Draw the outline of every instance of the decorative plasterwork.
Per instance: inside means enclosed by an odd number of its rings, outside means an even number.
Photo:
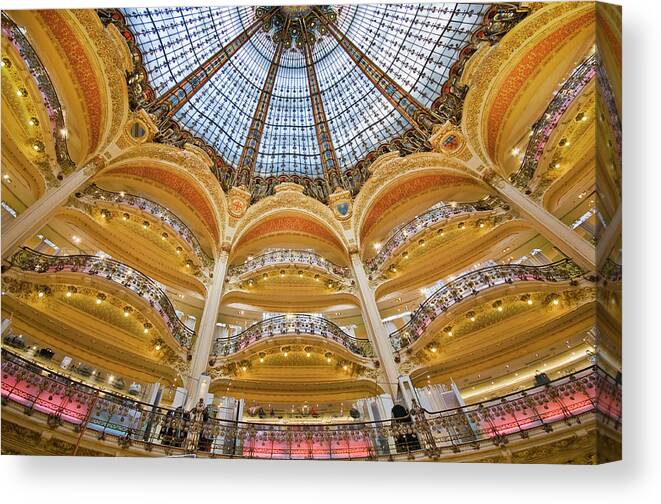
[[[471,143],[471,148],[484,163],[491,164],[489,160],[493,158],[500,121],[523,83],[551,52],[588,23],[595,21],[594,3],[550,3],[514,27],[482,60],[478,71],[471,75],[468,93],[465,100],[462,122],[462,130]],[[500,103],[494,102],[496,94],[500,94]],[[485,119],[489,110],[489,120]],[[487,100],[493,105],[488,105]]]
[[[459,127],[448,121],[443,125],[435,127],[430,139],[433,150],[449,157],[455,157],[464,161],[469,161],[472,155],[467,146],[465,138]]]
[[[148,142],[126,150],[115,158],[105,173],[118,167],[127,166],[136,166],[149,177],[154,171],[163,172],[159,177],[166,176],[166,173],[174,173],[178,178],[185,177],[190,180],[191,190],[199,196],[187,199],[187,203],[192,206],[199,202],[201,206],[196,211],[209,226],[209,231],[215,240],[214,247],[221,241],[222,232],[228,225],[229,210],[226,196],[217,180],[209,168],[207,162],[209,158],[198,150],[188,149],[180,149],[167,145]],[[181,175],[175,173],[180,171]]]
[[[299,184],[280,184],[275,195],[259,201],[250,207],[237,225],[234,240],[236,244],[244,240],[245,234],[273,215],[274,219],[279,212],[285,215],[299,215],[299,220],[305,220],[318,226],[321,233],[319,237],[336,245],[340,250],[345,251],[347,246],[342,228],[330,208],[319,201],[305,196],[300,190]]]
[[[329,204],[336,218],[341,221],[346,221],[350,219],[352,215],[352,202],[351,193],[346,190],[341,190],[339,188],[329,196]]]
[[[97,306],[93,301],[100,290],[89,286],[77,285],[73,297],[65,297],[72,284],[48,283],[45,296],[38,299],[37,290],[46,286],[12,277],[3,276],[3,283],[9,295],[6,309],[15,315],[16,328],[37,337],[43,334],[57,342],[55,348],[62,344],[71,351],[75,349],[94,356],[93,363],[143,381],[162,375],[166,370],[159,367],[157,363],[183,373],[187,368],[187,362],[175,342],[169,344],[156,334],[167,334],[167,329],[155,312],[140,309],[136,306],[129,319],[123,317],[122,310],[127,304],[127,300],[107,292],[103,305]],[[154,330],[146,337],[133,323],[133,319],[154,324]],[[102,334],[97,329],[102,324],[112,328]],[[153,341],[159,341],[160,349],[153,354]],[[111,334],[130,338],[122,341],[112,339]],[[95,340],[91,335],[100,339]]]
[[[53,150],[53,140],[44,126],[49,122],[44,103],[40,104],[36,86],[30,81],[23,81],[26,77],[30,79],[27,69],[18,67],[23,64],[14,49],[9,45],[5,45],[3,39],[3,56],[11,62],[2,68],[3,131],[2,140],[2,159],[13,158],[14,162],[8,165],[5,169],[14,169],[26,179],[35,181],[28,186],[34,191],[36,197],[40,196],[47,188],[56,187],[61,183],[56,177],[53,168],[55,162],[50,159],[50,154]],[[27,96],[17,96],[16,90],[25,85]],[[28,128],[24,125],[34,123],[33,118],[40,122]],[[9,124],[17,123],[18,128],[10,128]],[[39,151],[35,150],[34,145],[43,146]]]
[[[279,234],[288,234],[310,236],[323,241],[342,251],[346,250],[343,244],[333,232],[324,224],[316,218],[310,217],[299,213],[275,212],[271,215],[262,217],[259,222],[249,229],[237,239],[234,246],[235,250],[253,240],[260,239],[270,235]]]
[[[61,11],[53,10],[43,10],[38,12],[43,28],[50,33],[63,63],[68,64],[77,84],[77,88],[84,100],[84,108],[88,118],[87,125],[90,137],[90,150],[95,149],[99,146],[101,140],[102,116],[104,108],[102,102],[102,97],[91,60],[72,28],[65,18],[66,14]]]
[[[357,195],[353,205],[353,211],[352,226],[356,233],[363,227],[368,211],[380,197],[382,193],[390,187],[402,184],[410,177],[416,177],[428,174],[445,174],[463,180],[461,183],[467,185],[483,185],[469,167],[460,160],[451,158],[441,153],[430,152],[426,153],[417,153],[404,157],[400,157],[393,153],[385,155],[373,164],[374,170],[372,175],[364,185],[364,189]],[[359,234],[364,236],[364,231]]]
[[[96,14],[91,10],[75,9],[70,11],[73,16],[84,30],[85,42],[91,41],[96,57],[96,64],[102,66],[104,71],[102,83],[105,84],[105,95],[110,98],[110,108],[104,121],[105,145],[110,144],[118,135],[127,118],[128,110],[128,104],[127,87],[125,77],[127,71],[131,69],[132,63],[128,50],[116,28],[105,29]]]
[[[241,218],[246,212],[250,204],[251,197],[251,193],[239,187],[232,187],[229,192],[228,197],[228,208],[230,216],[234,220]]]

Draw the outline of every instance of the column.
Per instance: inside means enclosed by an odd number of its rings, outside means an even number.
[[[382,322],[373,291],[370,285],[361,260],[357,252],[352,252],[351,257],[352,271],[358,287],[362,317],[367,330],[368,337],[380,362],[381,368],[384,372],[388,383],[383,384],[383,388],[396,402],[399,373],[395,362],[392,348],[386,331]]]
[[[211,283],[208,288],[203,311],[197,333],[191,361],[190,374],[187,386],[188,395],[187,402],[187,407],[193,407],[200,397],[200,382],[207,379],[205,374],[214,337],[226,272],[228,257],[228,252],[223,249],[215,261]]]
[[[48,221],[57,209],[62,206],[79,187],[88,182],[105,163],[103,159],[98,156],[84,167],[69,175],[59,187],[54,187],[49,190],[39,199],[3,229],[2,249],[2,260],[6,259],[29,238],[37,233]]]
[[[526,219],[532,224],[535,229],[554,245],[586,271],[595,271],[596,254],[595,247],[553,215],[533,201],[492,170],[488,168],[481,178],[488,183]]]
[[[597,256],[600,269],[608,258],[613,248],[621,237],[622,233],[622,206],[620,205],[611,220],[608,224],[605,229],[600,229],[598,234],[597,251]],[[598,225],[598,230],[600,226]]]

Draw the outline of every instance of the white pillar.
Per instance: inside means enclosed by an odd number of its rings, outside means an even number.
[[[597,256],[600,268],[601,268],[610,254],[613,248],[621,237],[622,231],[622,207],[621,204],[605,229],[601,229],[598,237],[597,248]]]
[[[10,317],[11,318],[2,319],[1,326],[0,335],[4,336],[6,332],[10,332],[12,324],[12,318]]]
[[[192,407],[202,396],[198,395],[200,380],[208,378],[205,374],[214,337],[226,272],[228,257],[227,251],[222,251],[215,262],[212,281],[208,289],[203,312],[199,325],[191,361],[190,376],[187,386],[188,394],[187,405]]]
[[[371,287],[358,253],[351,253],[351,263],[354,277],[357,283],[361,306],[362,316],[370,342],[375,351],[386,377],[387,382],[383,387],[384,391],[390,394],[395,401],[397,397],[397,388],[399,373],[394,358],[392,347],[382,321],[375,299],[374,293]]]
[[[62,206],[77,189],[90,180],[105,163],[102,158],[96,157],[84,167],[66,177],[61,185],[51,189],[3,229],[2,238],[2,259],[5,259],[28,239],[37,233],[46,224],[57,209]]]
[[[523,217],[531,223],[536,230],[566,255],[576,262],[579,266],[587,271],[595,271],[596,254],[595,247],[568,226],[524,194],[492,170],[488,168],[482,178],[498,191],[499,195],[509,202]]]

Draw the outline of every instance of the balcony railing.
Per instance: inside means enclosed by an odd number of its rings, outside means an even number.
[[[43,254],[28,248],[24,247],[11,258],[12,265],[18,267],[22,270],[40,273],[75,272],[98,276],[120,285],[132,291],[145,300],[156,309],[165,322],[175,340],[184,348],[190,349],[195,332],[184,325],[178,317],[170,300],[163,290],[149,277],[137,270],[115,260],[91,255],[68,255],[56,256]]]
[[[363,357],[372,357],[372,348],[368,340],[355,338],[346,333],[334,323],[324,318],[305,314],[289,314],[271,318],[254,324],[235,336],[227,338],[217,338],[214,343],[212,355],[223,356],[228,356],[240,351],[261,340],[283,336],[307,335],[318,336],[340,345],[356,355]]]
[[[398,351],[420,338],[427,328],[440,316],[452,306],[471,296],[476,295],[480,292],[500,285],[524,282],[558,282],[571,280],[583,274],[582,270],[568,258],[554,263],[542,266],[514,265],[497,265],[470,272],[443,286],[437,290],[418,307],[413,313],[409,322],[400,329],[391,333],[389,337],[393,349]]]
[[[614,136],[615,143],[614,148],[617,158],[620,162],[622,158],[622,126],[620,116],[617,107],[613,90],[610,84],[610,80],[602,61],[598,58],[597,63],[597,83],[599,88],[600,96],[603,101],[606,108],[606,119]]]
[[[520,189],[526,189],[534,176],[547,143],[564,114],[592,80],[597,72],[596,57],[594,53],[580,64],[562,86],[552,99],[544,113],[533,126],[533,130],[520,168],[511,178],[513,185]]]
[[[30,43],[18,27],[6,14],[2,12],[2,32],[17,50],[26,64],[39,89],[49,117],[51,131],[54,143],[57,162],[63,173],[68,174],[75,168],[75,163],[71,160],[68,150],[66,139],[66,125],[64,119],[63,110],[52,82],[43,64]]]
[[[231,266],[228,270],[229,276],[241,276],[247,273],[251,273],[270,266],[288,266],[292,264],[304,266],[311,266],[326,272],[327,274],[345,278],[349,277],[349,268],[336,265],[322,256],[310,251],[302,250],[281,249],[268,252],[245,262],[239,265]]]
[[[377,270],[389,259],[394,255],[397,250],[413,237],[438,223],[460,215],[468,215],[478,212],[485,212],[492,211],[502,204],[495,198],[489,198],[470,203],[455,203],[447,204],[433,208],[409,221],[395,230],[388,239],[376,256],[367,261],[368,270],[373,272]]]
[[[200,260],[205,267],[209,267],[213,265],[213,261],[203,250],[194,234],[179,217],[166,208],[159,204],[148,199],[124,192],[113,192],[102,189],[92,183],[82,191],[75,194],[80,201],[90,203],[93,205],[99,200],[120,205],[125,205],[147,213],[158,219],[173,230],[190,246],[194,253]]]
[[[81,384],[37,366],[3,349],[2,370],[2,405],[13,403],[22,406],[26,414],[37,412],[46,416],[50,427],[64,426],[81,433],[94,433],[99,440],[115,440],[120,447],[170,454],[194,453],[198,456],[273,459],[385,459],[399,454],[411,456],[431,457],[450,452],[460,453],[478,450],[483,442],[503,447],[510,439],[528,437],[530,431],[551,432],[557,425],[578,423],[592,415],[598,415],[602,422],[618,430],[621,426],[621,385],[597,366],[584,369],[544,385],[476,404],[437,412],[429,412],[415,406],[407,417],[377,422],[298,424],[269,424],[216,419],[196,409],[188,412],[159,407],[128,399]]]

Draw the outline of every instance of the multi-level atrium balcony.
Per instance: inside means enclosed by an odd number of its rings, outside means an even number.
[[[349,278],[350,273],[348,268],[336,265],[322,256],[311,251],[303,250],[280,249],[267,252],[254,258],[249,259],[242,264],[231,266],[228,270],[228,275],[241,278],[273,268],[282,267],[299,266],[306,269],[317,270],[330,276],[336,277],[343,280]]]
[[[444,232],[442,225],[447,225],[452,221],[458,218],[465,219],[474,217],[478,218],[476,225],[483,228],[486,224],[483,220],[479,220],[479,216],[485,219],[497,213],[498,208],[503,212],[503,204],[495,198],[490,197],[470,203],[452,203],[435,206],[394,230],[383,246],[375,256],[367,261],[367,266],[370,271],[375,271],[379,270],[393,259],[400,251],[403,258],[408,257],[408,252],[402,249],[421,237],[428,230],[435,229],[439,234]]]
[[[95,184],[92,184],[76,194],[77,203],[74,199],[74,205],[84,206],[88,205],[90,209],[98,207],[113,207],[118,210],[123,220],[128,220],[129,214],[121,211],[126,207],[148,214],[172,230],[189,247],[190,251],[196,258],[203,268],[207,269],[212,266],[213,261],[203,249],[195,235],[183,221],[167,208],[149,199],[124,192],[114,192],[102,189]],[[180,247],[176,249],[179,256],[183,251]],[[109,215],[105,212],[104,216]]]
[[[223,420],[209,415],[208,420],[191,418],[180,409],[176,410],[146,404],[85,385],[38,366],[8,351],[2,351],[2,399],[5,414],[18,415],[22,412],[45,422],[58,433],[71,433],[87,444],[92,443],[100,449],[113,444],[128,453],[160,455],[195,452],[198,456],[282,459],[387,459],[399,456],[411,458],[436,459],[475,455],[507,445],[511,450],[515,444],[529,439],[543,442],[544,437],[580,423],[584,428],[595,421],[616,431],[621,428],[621,387],[618,381],[597,367],[590,367],[546,384],[477,404],[443,411],[429,412],[414,404],[409,416],[386,421],[368,422],[277,424]]]
[[[411,320],[402,328],[390,334],[390,341],[394,350],[398,351],[418,340],[432,323],[452,307],[481,292],[517,283],[547,283],[570,282],[582,275],[583,271],[570,260],[566,259],[544,266],[512,265],[498,265],[485,268],[465,274],[437,290],[416,309],[411,316]],[[556,298],[549,300],[557,304]],[[528,298],[527,302],[532,304],[532,299]]]
[[[172,336],[182,348],[190,349],[194,338],[195,332],[183,324],[177,315],[174,307],[168,297],[158,284],[141,272],[113,259],[91,255],[68,255],[56,256],[44,254],[24,247],[11,257],[11,265],[29,274],[79,276],[84,275],[93,276],[104,282],[110,282],[137,295],[149,304],[163,320],[170,331]],[[68,286],[66,297],[72,296],[76,291],[75,286]],[[105,294],[101,292],[97,298],[98,302],[105,299]],[[145,334],[152,325],[145,323]],[[39,297],[44,296],[45,289],[39,291]]]
[[[368,358],[373,355],[372,348],[368,340],[353,338],[334,323],[324,318],[305,314],[288,314],[275,317],[256,323],[237,335],[227,338],[216,338],[212,354],[221,357],[230,356],[248,349],[258,347],[260,343],[267,343],[273,341],[286,341],[294,339],[305,339],[311,342],[329,343],[329,346],[339,346],[358,357]]]

